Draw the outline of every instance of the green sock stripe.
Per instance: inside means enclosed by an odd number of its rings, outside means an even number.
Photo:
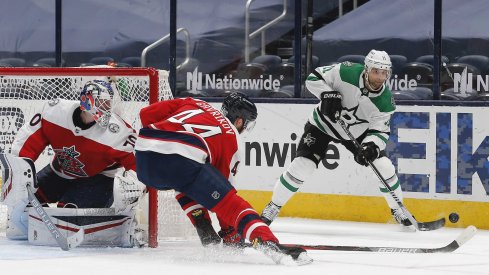
[[[280,176],[280,181],[282,184],[284,186],[289,190],[293,192],[297,192],[298,189],[300,189],[293,186],[286,181],[283,176]]]
[[[391,188],[394,192],[398,187],[399,189],[400,183],[400,181],[398,180],[395,185],[394,184]],[[386,188],[380,188],[380,191],[383,193],[387,193],[390,191]]]

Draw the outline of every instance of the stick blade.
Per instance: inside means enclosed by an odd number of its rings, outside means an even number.
[[[455,241],[457,242],[459,246],[463,245],[464,244],[468,241],[476,234],[477,230],[476,226],[470,225],[463,231],[461,235],[459,235]]]
[[[68,237],[67,238],[67,242],[66,249],[62,249],[65,250],[69,250],[78,246],[83,242],[85,233],[83,228],[80,228],[76,233]]]
[[[445,217],[434,221],[424,222],[417,222],[417,226],[418,230],[423,231],[429,231],[436,230],[445,226],[446,221]]]

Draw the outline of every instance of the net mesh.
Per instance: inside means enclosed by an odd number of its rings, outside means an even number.
[[[0,68],[0,152],[10,152],[12,143],[19,129],[37,113],[41,112],[46,102],[57,99],[78,100],[79,93],[86,81],[97,79],[107,81],[116,88],[112,105],[112,111],[120,116],[136,130],[140,129],[139,110],[143,107],[148,105],[151,97],[155,100],[167,100],[173,98],[168,83],[168,71],[138,68],[124,69],[114,68]],[[195,235],[193,227],[174,198],[174,191],[158,191],[158,239],[173,239],[188,238]],[[47,147],[36,162],[36,168],[39,170],[49,163],[53,155],[52,149]],[[6,229],[7,209],[5,205],[0,204],[0,233]],[[149,222],[146,216],[148,204],[143,202],[143,213],[140,218],[144,222]],[[158,82],[154,81],[156,73],[158,77]]]

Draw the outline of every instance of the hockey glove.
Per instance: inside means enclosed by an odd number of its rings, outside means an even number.
[[[359,150],[355,156],[355,161],[361,165],[365,166],[369,166],[369,162],[372,162],[379,157],[380,151],[379,147],[373,142],[367,142],[363,144],[362,143],[362,148]]]
[[[237,231],[237,230],[230,226],[231,227],[224,228],[219,231],[218,234],[223,240],[223,245],[238,248],[244,248],[244,239]]]
[[[328,92],[325,92],[321,93],[321,102],[320,109],[321,113],[329,118],[332,122],[336,122],[338,117],[341,115],[342,105],[341,100],[342,102],[342,95],[337,91],[332,91]]]

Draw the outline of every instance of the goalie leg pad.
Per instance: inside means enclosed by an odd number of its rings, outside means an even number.
[[[139,228],[135,217],[135,212],[128,212],[127,215],[116,215],[114,208],[82,208],[78,209],[70,208],[45,208],[48,215],[50,215],[53,222],[60,230],[61,234],[68,236],[76,232],[82,227],[85,231],[84,239],[80,246],[97,247],[128,247],[141,246],[145,244],[147,237],[144,231]],[[35,210],[31,209],[29,212],[29,223],[28,238],[30,244],[44,246],[58,246],[56,242],[45,226]]]
[[[7,215],[7,222],[6,235],[9,239],[22,240],[27,240],[27,216],[26,207],[28,204],[28,198],[27,191],[28,185],[35,193],[36,179],[36,173],[34,163],[29,159],[21,158],[11,154],[0,154],[0,161],[2,173],[2,177],[4,181],[2,185],[2,191],[0,201],[2,201],[8,206]]]
[[[23,207],[19,206],[20,207],[9,207],[7,211],[7,218],[6,237],[12,240],[28,240],[28,210],[24,205]]]
[[[394,192],[401,202],[403,201],[403,196],[401,187],[400,182],[395,172],[395,168],[390,159],[384,156],[375,160],[373,163],[387,183]],[[387,203],[391,209],[395,209],[399,207],[395,200],[391,196],[388,189],[379,181],[379,188],[385,199],[386,199]]]

